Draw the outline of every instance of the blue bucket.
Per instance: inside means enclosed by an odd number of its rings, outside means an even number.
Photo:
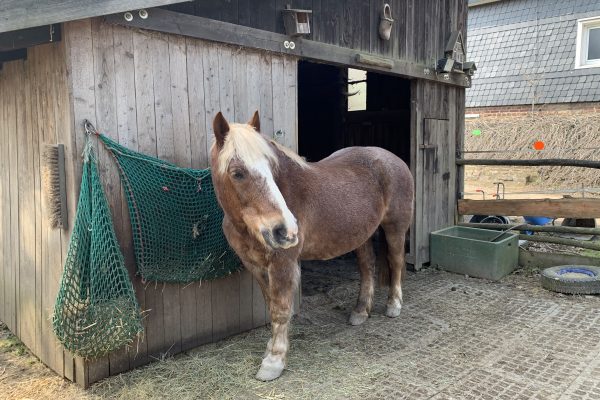
[[[545,225],[551,222],[553,218],[544,217],[528,216],[524,216],[524,220],[529,224],[534,225]]]

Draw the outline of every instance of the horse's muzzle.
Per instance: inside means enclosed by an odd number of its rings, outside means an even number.
[[[297,234],[291,234],[283,224],[279,224],[270,230],[265,229],[261,231],[263,237],[267,245],[268,245],[274,249],[281,248],[286,249],[298,245],[298,239]]]

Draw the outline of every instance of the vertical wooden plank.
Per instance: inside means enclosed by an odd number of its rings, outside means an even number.
[[[18,187],[20,200],[19,219],[20,255],[19,290],[19,310],[20,340],[31,349],[35,349],[35,256],[36,252],[35,229],[35,192],[34,169],[33,138],[31,99],[29,88],[28,64],[22,62],[19,66],[19,86],[23,88],[19,95],[18,117],[19,131],[19,172],[19,183]]]
[[[91,19],[68,23],[64,25],[64,37],[67,53],[67,66],[70,78],[69,87],[72,112],[72,129],[75,146],[72,146],[69,152],[71,158],[76,161],[73,164],[73,185],[68,192],[68,202],[75,207],[77,203],[82,171],[81,157],[85,144],[85,138],[82,133],[83,120],[87,119],[97,126],[96,115],[94,76],[94,67],[90,60],[90,56],[93,52]],[[90,383],[89,363],[78,357],[75,361],[75,378],[78,384],[87,387]],[[93,376],[98,375],[93,372]]]
[[[218,279],[212,282],[213,340],[217,340],[239,331],[240,316],[240,274],[235,273],[230,275],[225,278]],[[232,51],[229,47],[219,46],[217,54],[218,56],[219,80],[219,99],[220,109],[227,120],[232,121],[235,119],[235,112],[233,96],[234,91],[233,68],[233,55]]]
[[[115,26],[113,29],[115,81],[117,130],[119,143],[133,150],[138,150],[138,138],[136,104],[133,34],[131,30]],[[134,287],[138,303],[141,310],[145,310],[145,301],[144,288],[140,278],[136,276],[135,256],[133,246],[133,239],[130,219],[125,194],[120,184],[122,209],[121,213],[122,219],[121,227],[122,231],[121,242],[121,248],[129,275]],[[135,339],[128,351],[129,369],[139,365],[147,360],[147,343],[141,336]],[[117,369],[111,363],[111,374]]]
[[[51,325],[51,316],[58,291],[62,268],[62,252],[61,231],[51,228],[46,223],[47,246],[44,258],[47,263],[44,268],[43,282],[42,286],[43,294],[42,304],[43,308],[42,317],[47,328],[46,333],[49,337],[47,345],[49,358],[48,365],[64,377],[64,367],[63,350],[53,333]],[[41,94],[42,114],[40,119],[43,123],[42,135],[44,144],[56,144],[57,140],[56,114],[58,111],[55,86],[55,66],[57,61],[52,54],[52,49],[49,45],[39,49],[42,51],[40,63],[42,77],[41,88]],[[47,208],[43,214],[43,218],[47,219]]]
[[[204,92],[205,130],[207,134],[206,142],[208,155],[214,139],[214,135],[212,127],[212,122],[216,113],[221,110],[220,99],[219,76],[219,55],[217,45],[206,42],[198,42],[202,52],[202,60],[204,80],[203,88]],[[215,322],[213,317],[217,310],[213,301],[213,293],[218,290],[218,285],[216,280],[211,282],[201,282],[197,288],[196,298],[197,302],[197,330],[199,343],[215,340],[214,332],[215,330]]]
[[[297,71],[298,67],[297,64],[298,60],[296,58],[288,57],[284,57],[284,78],[283,82],[284,88],[284,98],[282,99],[285,105],[284,110],[284,128],[287,135],[286,135],[284,144],[295,151],[298,152],[298,111],[297,100],[298,96],[297,91]],[[272,83],[275,85],[278,83],[274,82]]]
[[[273,86],[271,81],[272,77],[271,55],[259,54],[259,73],[258,88],[260,96],[260,115],[261,129],[262,133],[270,137],[274,134],[273,109]]]
[[[405,55],[406,59],[412,61],[416,60],[415,47],[415,31],[414,33],[415,25],[414,17],[415,13],[415,4],[416,0],[406,0],[406,7],[404,17],[406,23],[405,50],[406,48]]]
[[[175,162],[175,147],[173,129],[173,108],[171,95],[169,63],[169,49],[168,36],[154,34],[152,42],[154,89],[154,103],[156,123],[157,153],[158,157],[171,162]],[[164,332],[164,340],[162,353],[167,352],[171,354],[179,352],[181,348],[180,304],[179,285],[175,284],[163,284],[162,289]]]
[[[54,345],[48,319],[49,314],[47,296],[46,284],[48,273],[48,234],[47,213],[45,201],[42,198],[38,205],[39,213],[39,233],[40,243],[39,256],[37,260],[39,273],[36,277],[37,294],[39,298],[37,300],[37,318],[39,322],[39,332],[40,338],[38,342],[39,350],[38,357],[45,363],[50,366],[51,362],[51,350]],[[39,122],[36,134],[38,138],[38,153],[41,155],[43,151],[43,147],[46,142],[46,122],[44,119],[45,114],[44,107],[44,92],[46,85],[47,77],[42,60],[46,55],[42,47],[38,47],[35,52],[31,51],[31,56],[28,61],[35,72],[35,90],[32,97],[33,106],[36,110],[37,118]]]
[[[273,129],[268,131],[268,134],[279,143],[284,146],[289,141],[286,136],[293,135],[293,132],[286,132],[285,120],[286,116],[285,109],[286,106],[285,101],[286,94],[284,78],[284,63],[283,56],[275,54],[271,56],[271,76],[267,83],[272,86],[272,97],[274,100],[272,103]]]
[[[248,51],[245,56],[246,66],[246,94],[245,98],[246,104],[246,110],[248,110],[251,116],[255,111],[259,111],[261,122],[261,131],[265,132],[262,126],[262,120],[263,118],[261,106],[260,81],[261,77],[260,70],[260,56],[258,52]]]
[[[153,86],[149,82],[154,82],[153,69],[153,38],[151,34],[140,31],[133,33],[135,80],[136,110],[138,133],[138,150],[143,153],[155,156],[157,155],[157,143],[155,117],[154,94]],[[145,323],[145,338],[147,345],[147,354],[138,358],[140,363],[146,362],[152,357],[159,357],[164,341],[164,325],[163,316],[162,285],[158,286],[156,283],[147,283],[144,288],[146,318]]]
[[[205,107],[204,78],[203,53],[202,42],[198,40],[186,38],[187,46],[187,69],[188,91],[189,120],[191,155],[191,167],[197,169],[208,168],[207,140],[210,130],[208,130],[207,120],[210,116],[206,112]]]
[[[212,282],[212,320],[213,327],[212,340],[217,341],[233,334],[239,332],[239,327],[240,321],[239,317],[240,311],[239,299],[240,273],[234,273],[224,277],[217,279]]]
[[[196,2],[196,15],[221,21],[237,24],[239,19],[238,10],[238,0],[229,0],[225,1],[214,2],[200,1]]]
[[[195,345],[199,345],[212,342],[213,340],[213,322],[212,317],[213,313],[212,304],[212,281],[205,281],[192,284],[194,285],[196,290],[196,320]]]
[[[393,37],[392,50],[392,57],[398,59],[406,59],[406,39],[408,34],[407,29],[407,21],[406,17],[408,1],[406,0],[392,0],[391,4],[392,10],[392,15],[394,22],[392,33]]]
[[[207,136],[206,144],[207,146],[207,154],[210,154],[210,149],[214,140],[214,135],[212,127],[212,123],[215,116],[221,109],[220,103],[219,82],[219,74],[218,49],[216,45],[204,41],[202,45],[204,80],[204,105],[206,116],[205,120]]]
[[[415,183],[415,209],[413,215],[413,222],[410,229],[411,235],[411,250],[414,254],[415,262],[414,266],[417,271],[422,267],[422,252],[421,248],[422,226],[422,195],[423,191],[422,182],[423,177],[422,156],[420,145],[422,142],[422,112],[421,108],[422,90],[422,82],[418,80],[413,80],[411,84],[411,169]]]
[[[94,84],[96,128],[109,137],[117,139],[117,131],[115,102],[114,64],[112,26],[105,24],[99,19],[93,19],[91,28],[92,34],[94,70]],[[96,142],[98,154],[98,169],[104,185],[104,191],[108,202],[111,207],[112,218],[120,222],[120,197],[118,175],[108,153],[100,143]],[[120,364],[126,359],[120,351],[118,356],[107,356],[90,362],[90,383],[95,382],[104,378],[110,376],[110,367],[111,357],[119,358],[112,361],[116,364]],[[121,233],[120,226],[114,226],[118,239]],[[117,207],[112,207],[117,203]]]
[[[15,99],[14,97],[9,100],[8,107],[8,127],[7,125],[9,153],[8,155],[9,165],[9,177],[8,181],[9,193],[10,215],[9,221],[10,225],[9,235],[11,258],[9,272],[6,282],[6,289],[8,296],[7,307],[8,307],[6,323],[10,330],[18,335],[17,325],[16,278],[16,272],[19,264],[18,235],[12,234],[18,231],[18,174],[17,170],[18,164],[17,144],[16,107]],[[6,64],[6,71],[9,76],[8,83],[9,90],[13,93],[16,88],[14,82],[14,78],[16,67],[15,62]]]
[[[53,82],[52,93],[55,98],[55,109],[52,111],[55,121],[56,130],[55,135],[55,142],[64,144],[66,150],[64,156],[66,176],[65,183],[67,188],[71,188],[74,186],[72,170],[74,170],[74,162],[71,150],[75,145],[74,131],[70,128],[73,126],[73,117],[69,103],[69,93],[67,85],[68,76],[66,62],[65,42],[61,41],[41,47],[39,48],[48,48],[48,53],[52,58],[52,80]],[[61,247],[60,256],[60,262],[61,268],[57,270],[57,276],[59,275],[66,259],[70,236],[72,229],[76,207],[72,203],[69,207],[69,189],[67,191],[67,226],[60,230]],[[62,349],[64,372],[64,376],[70,380],[75,380],[74,361],[74,357],[66,350]],[[38,133],[41,128],[37,127],[38,122],[37,118],[31,123],[35,123],[34,127],[37,137],[42,135]],[[42,57],[42,62],[47,59],[47,55]]]
[[[10,264],[8,244],[9,232],[10,224],[8,220],[9,213],[8,188],[8,180],[7,176],[8,170],[8,132],[6,125],[8,120],[7,105],[7,96],[0,96],[0,225],[0,320],[4,321],[8,320],[7,305],[8,298],[6,284],[8,277],[7,269]],[[8,72],[0,70],[0,90],[5,93],[8,89]]]
[[[310,40],[321,41],[322,31],[322,21],[321,4],[321,0],[312,0],[312,10],[313,12],[311,16],[309,16],[311,25],[311,35]]]
[[[448,206],[448,213],[446,217],[446,225],[455,224],[455,213],[457,201],[456,194],[456,183],[457,179],[456,174],[457,171],[456,160],[457,131],[459,124],[457,119],[464,118],[464,115],[457,114],[459,106],[456,104],[458,88],[448,87],[449,108],[449,112],[448,116],[449,120],[448,131],[448,179],[448,198],[444,199]]]
[[[174,160],[177,165],[184,167],[191,167],[191,143],[188,101],[187,61],[186,38],[172,35],[169,38],[169,53],[170,67],[169,71],[173,122]],[[196,305],[195,290],[193,285],[178,285],[177,291],[178,297],[178,303],[174,310],[166,310],[167,313],[173,313],[180,312],[179,320],[174,320],[173,324],[179,324],[179,333],[176,326],[173,330],[175,335],[176,344],[172,351],[182,351],[184,341],[189,344],[192,340],[196,325]]]

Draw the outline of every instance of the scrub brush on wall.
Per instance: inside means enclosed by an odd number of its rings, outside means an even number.
[[[55,145],[45,145],[42,155],[42,172],[41,177],[43,194],[45,199],[50,226],[53,228],[66,228],[67,222],[66,188],[65,171],[64,144],[57,144]]]

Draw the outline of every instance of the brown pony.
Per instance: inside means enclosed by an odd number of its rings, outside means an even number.
[[[378,147],[355,147],[339,150],[324,160],[309,164],[292,151],[261,135],[258,111],[248,124],[228,123],[220,112],[216,115],[213,125],[216,140],[211,149],[212,177],[218,201],[224,211],[223,229],[229,243],[259,283],[270,311],[272,323],[272,335],[256,378],[265,381],[276,379],[283,371],[289,346],[288,331],[294,297],[300,278],[299,260],[327,260],[354,250],[357,255],[361,279],[359,297],[348,321],[353,325],[359,325],[367,319],[372,308],[375,258],[371,238],[380,225],[384,230],[387,243],[391,280],[386,315],[393,318],[400,314],[402,299],[401,281],[405,264],[405,238],[413,213],[413,181],[411,173],[405,163],[392,153]]]

